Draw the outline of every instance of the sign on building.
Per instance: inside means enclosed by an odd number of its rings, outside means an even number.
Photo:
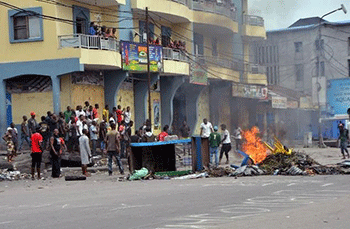
[[[143,71],[143,72],[147,71],[147,45],[138,43],[122,41],[121,43],[122,61],[122,69],[129,71]],[[151,45],[149,46],[150,64],[150,72],[161,72],[163,67],[162,60],[162,46]]]
[[[268,90],[266,86],[256,85],[248,85],[233,83],[232,86],[232,96],[234,97],[238,97],[249,98],[258,99],[267,100]]]
[[[203,67],[196,63],[191,63],[191,68],[190,83],[200,85],[208,85],[208,76],[207,72]]]
[[[296,109],[300,106],[299,105],[298,101],[287,101],[287,108],[292,109]]]
[[[342,79],[336,79],[328,80],[327,85],[327,110],[331,113],[335,115],[342,115],[347,114],[347,110],[350,106],[350,79],[348,78],[344,78]]]
[[[274,96],[272,98],[272,108],[281,109],[287,109],[287,99],[286,97]]]

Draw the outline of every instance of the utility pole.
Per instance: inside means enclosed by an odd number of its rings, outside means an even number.
[[[316,88],[316,92],[317,94],[318,114],[318,127],[319,143],[319,147],[322,148],[326,147],[323,140],[322,128],[321,115],[320,91],[322,90],[322,86],[319,81],[321,73],[321,60],[323,48],[323,42],[321,42],[322,34],[321,35],[321,30],[322,22],[323,18],[340,10],[342,10],[346,15],[347,11],[343,4],[341,4],[341,7],[325,14],[320,18],[318,28],[318,34],[316,44],[317,51],[316,66],[317,90]]]
[[[152,124],[152,116],[151,99],[151,81],[150,68],[150,64],[149,41],[149,20],[148,7],[146,7],[146,36],[147,42],[146,40],[147,48],[147,67],[148,85],[148,118]]]

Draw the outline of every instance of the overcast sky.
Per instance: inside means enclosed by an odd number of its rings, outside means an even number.
[[[335,9],[340,8],[340,4],[344,4],[348,11],[350,11],[350,0],[248,0],[249,6],[249,14],[261,16],[265,19],[265,26],[267,30],[285,28],[289,26],[299,19],[299,18],[303,18],[319,16],[320,17],[325,14]],[[324,18],[329,21],[335,21],[350,20],[350,12],[344,15],[343,11],[339,11],[335,13]]]

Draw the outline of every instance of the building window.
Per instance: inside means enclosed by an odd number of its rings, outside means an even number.
[[[39,16],[42,15],[42,7],[37,7],[33,8],[24,9],[24,11],[12,10],[8,10],[9,19],[10,39],[10,43],[26,42],[39,41],[43,41],[43,19]]]
[[[297,64],[296,66],[295,64],[295,69],[296,79],[298,82],[303,81],[304,73],[304,66],[301,64]]]
[[[218,39],[214,38],[212,40],[212,56],[218,57],[216,56],[218,56],[217,47],[217,40]]]
[[[144,21],[139,21],[139,25],[140,41],[138,42],[142,43],[146,43],[147,41],[146,26],[146,22]],[[149,38],[154,39],[154,24],[150,23],[148,24],[149,34]],[[163,41],[162,42],[163,44]]]
[[[73,5],[73,19],[75,22],[73,28],[73,32],[77,34],[88,34],[90,22],[90,10],[87,8],[82,7]]]
[[[301,53],[303,50],[302,42],[296,42],[294,43],[295,47],[295,52],[297,53]]]
[[[315,44],[316,50],[323,50],[324,46],[324,40],[323,39],[319,40],[319,39],[315,41]]]

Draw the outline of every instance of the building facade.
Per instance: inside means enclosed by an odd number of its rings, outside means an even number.
[[[0,29],[3,35],[0,41],[2,52],[0,56],[0,107],[5,112],[0,112],[0,129],[3,133],[10,121],[20,125],[23,115],[28,115],[32,111],[36,112],[38,117],[46,115],[46,111],[61,112],[68,106],[74,107],[88,101],[92,104],[99,103],[101,115],[102,109],[107,103],[110,109],[118,105],[131,107],[133,120],[138,129],[148,117],[148,77],[145,69],[130,69],[128,65],[130,47],[142,46],[146,42],[145,9],[149,9],[149,37],[160,40],[161,49],[158,68],[152,70],[151,79],[152,122],[155,132],[159,132],[162,126],[168,124],[176,132],[183,121],[187,121],[193,134],[198,134],[201,120],[206,117],[216,125],[224,123],[231,129],[240,115],[242,120],[247,119],[247,113],[231,109],[235,100],[232,91],[232,85],[259,85],[266,86],[267,81],[263,69],[249,59],[250,43],[255,40],[264,39],[266,35],[262,18],[247,15],[247,0],[217,1],[171,0],[78,0],[26,1],[10,0],[8,6],[0,6],[0,16],[5,25]],[[115,39],[105,38],[89,34],[90,22],[94,22],[100,29],[115,33]],[[236,107],[247,107],[251,106],[242,99]],[[182,47],[171,46],[176,41],[181,41]],[[153,49],[158,50],[157,45],[152,45]]]

